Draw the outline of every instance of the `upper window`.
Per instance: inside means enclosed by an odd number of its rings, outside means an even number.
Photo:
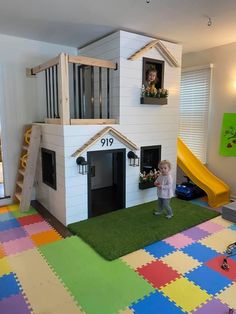
[[[208,117],[210,100],[211,84],[211,75],[212,65],[200,67],[188,68],[183,69],[181,78],[180,101],[180,112],[179,135],[184,142],[203,163],[206,163],[208,124]]]

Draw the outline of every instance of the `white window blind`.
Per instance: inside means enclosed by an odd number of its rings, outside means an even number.
[[[184,69],[182,73],[180,95],[180,111],[179,132],[179,136],[197,157],[204,163],[206,163],[206,157],[208,126],[208,118],[210,98],[211,80],[211,71],[212,65],[205,67]]]

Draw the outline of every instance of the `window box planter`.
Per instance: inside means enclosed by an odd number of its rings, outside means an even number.
[[[140,104],[156,105],[166,105],[167,103],[167,98],[163,98],[151,97],[141,97],[140,102],[142,103]]]
[[[142,182],[140,183],[139,184],[139,189],[146,189],[155,187],[154,184],[154,182]]]

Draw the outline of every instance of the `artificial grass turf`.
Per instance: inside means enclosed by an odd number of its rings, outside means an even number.
[[[168,220],[164,215],[154,216],[153,213],[156,207],[156,201],[151,202],[128,208],[119,210],[83,221],[71,224],[68,227],[71,232],[78,235],[107,260],[113,260],[119,257],[144,247],[154,242],[158,241],[182,231],[215,217],[219,215],[219,213],[204,207],[199,206],[183,200],[172,198],[171,203],[173,210],[175,216]]]

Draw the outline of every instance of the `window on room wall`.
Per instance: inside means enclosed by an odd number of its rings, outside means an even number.
[[[179,136],[198,158],[205,164],[207,160],[207,150],[208,128],[208,121],[211,93],[211,78],[213,65],[209,64],[208,66],[185,68],[182,71],[180,94],[180,111],[179,132]]]

